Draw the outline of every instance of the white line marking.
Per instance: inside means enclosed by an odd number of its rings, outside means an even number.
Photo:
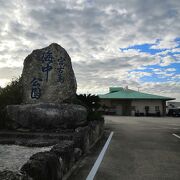
[[[178,138],[180,139],[180,135],[179,137],[177,134],[171,134]]]
[[[87,180],[93,180],[98,169],[102,161],[106,151],[108,147],[114,133],[115,132],[111,132],[104,146],[97,159],[89,174],[86,179]]]

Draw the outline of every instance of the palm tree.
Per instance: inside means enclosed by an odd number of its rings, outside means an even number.
[[[100,99],[97,95],[87,94],[88,95],[84,94],[79,94],[81,95],[77,95],[77,97],[81,102],[81,104],[87,108],[88,112],[88,120],[95,120],[102,119],[102,117],[99,111],[97,110],[101,107],[100,103]]]

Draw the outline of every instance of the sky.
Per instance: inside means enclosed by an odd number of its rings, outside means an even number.
[[[57,43],[66,49],[71,58],[78,85],[77,93],[87,93],[98,94],[107,93],[110,86],[118,86],[123,87],[128,86],[130,89],[139,90],[143,92],[177,98],[176,101],[180,101],[180,1],[178,0],[81,0],[0,0],[0,86],[4,88],[11,80],[20,76],[22,72],[24,58],[35,49],[39,49],[47,46],[54,42]]]

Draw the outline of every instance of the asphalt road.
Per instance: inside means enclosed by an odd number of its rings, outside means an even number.
[[[94,179],[97,180],[180,180],[180,139],[179,139],[171,134],[175,133],[180,136],[180,118],[167,118],[127,117],[123,117],[105,116],[106,126],[109,130],[114,132],[112,139],[106,153],[100,166]],[[92,166],[92,162],[86,161],[83,167],[76,175],[73,175],[73,179],[77,179],[81,180],[86,179],[87,174],[90,170],[90,166]],[[95,153],[91,159],[96,159],[98,153]]]

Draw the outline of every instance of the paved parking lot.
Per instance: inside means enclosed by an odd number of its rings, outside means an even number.
[[[94,179],[97,180],[162,180],[180,180],[180,139],[172,134],[180,135],[180,118],[171,118],[167,117],[163,118],[145,117],[129,117],[105,116],[106,128],[114,132],[112,139],[106,153]],[[85,168],[83,168],[72,178],[77,179],[86,179],[87,175],[91,168],[93,163],[89,161],[85,161]],[[98,155],[97,156],[97,152],[91,159],[96,159]]]
[[[171,134],[175,133],[179,134],[180,126],[180,118],[169,118],[135,117],[111,117],[106,116],[106,126],[111,129],[114,133],[111,143],[95,177],[96,180],[156,180],[154,179],[179,180],[180,178],[180,139],[179,139]]]

